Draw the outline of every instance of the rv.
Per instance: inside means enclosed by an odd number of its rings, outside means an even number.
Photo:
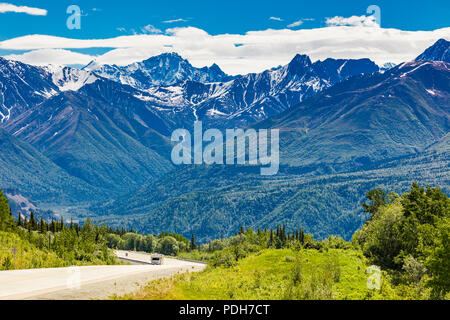
[[[153,255],[151,258],[151,264],[154,265],[162,265],[164,262],[164,256],[160,255]]]

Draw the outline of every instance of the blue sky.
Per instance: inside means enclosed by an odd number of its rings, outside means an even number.
[[[0,13],[0,41],[31,35],[49,35],[73,39],[106,39],[137,34],[165,34],[167,29],[193,27],[210,35],[243,35],[250,31],[261,31],[269,29],[286,30],[285,35],[290,30],[320,30],[330,25],[326,23],[326,18],[341,17],[364,16],[369,5],[378,5],[381,11],[381,27],[385,29],[394,29],[406,31],[431,31],[450,27],[450,1],[444,0],[420,1],[416,0],[342,1],[331,0],[309,1],[264,0],[258,1],[231,0],[225,1],[176,0],[166,1],[132,0],[122,1],[88,0],[43,0],[35,1],[3,0],[12,5],[43,9],[47,11],[46,15],[38,15],[10,12]],[[86,54],[86,58],[71,56],[81,63],[90,58],[102,55],[113,49],[117,49],[115,42],[111,47],[84,45],[74,48],[67,46],[54,45],[54,47],[81,54]],[[69,30],[66,26],[67,15],[66,8],[74,3],[82,9],[81,30]],[[40,47],[24,49],[20,46],[7,46],[0,43],[0,55],[15,54],[14,58],[31,63],[39,59],[17,56]],[[186,55],[199,63],[211,63],[215,54],[203,59],[184,48]],[[413,48],[417,47],[416,52],[435,38],[430,32],[430,39],[425,44],[425,39],[421,39],[409,49],[411,56]],[[257,66],[262,68],[280,59],[283,64],[288,57],[274,57]],[[306,53],[315,52],[315,47],[299,45],[291,50],[300,50],[304,47]],[[130,56],[126,59],[109,59],[119,64],[139,58]],[[251,45],[247,45],[247,51],[242,49],[239,56],[229,57],[245,59]],[[331,53],[339,57],[339,51],[343,48],[338,48]],[[407,59],[405,53],[394,59]],[[153,46],[149,53],[158,51]],[[298,33],[292,36],[300,37],[304,33]],[[323,54],[317,54],[317,58],[323,58]],[[398,35],[389,37],[396,40]],[[227,63],[225,58],[216,56]],[[289,56],[295,53],[288,50]],[[439,36],[448,34],[440,32]],[[260,55],[266,54],[261,50]]]
[[[48,15],[44,17],[23,14],[7,13],[0,15],[0,40],[32,33],[49,34],[81,38],[104,37],[112,37],[120,34],[119,28],[138,29],[149,24],[161,29],[171,26],[193,26],[206,30],[209,34],[232,33],[244,33],[251,30],[259,30],[269,28],[282,28],[300,19],[314,19],[314,21],[305,21],[299,28],[312,28],[324,26],[326,17],[361,15],[366,13],[366,9],[369,5],[376,4],[382,9],[382,26],[386,28],[396,28],[404,30],[432,30],[449,26],[450,16],[450,0],[435,0],[425,1],[421,0],[347,1],[326,0],[314,1],[295,0],[259,1],[232,0],[224,1],[182,0],[160,1],[138,0],[117,1],[95,0],[80,0],[76,1],[58,0],[16,1],[5,1],[13,4],[40,8],[48,10]],[[66,9],[71,4],[79,5],[85,15],[82,19],[82,30],[68,30],[64,24],[67,18]],[[162,22],[180,19],[187,21],[168,23]],[[269,20],[270,17],[280,18],[284,21]]]

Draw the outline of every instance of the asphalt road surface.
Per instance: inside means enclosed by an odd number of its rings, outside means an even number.
[[[120,258],[126,259],[132,265],[104,266],[95,266],[64,268],[5,271],[0,271],[0,300],[78,300],[107,299],[114,295],[121,295],[132,292],[149,281],[172,276],[178,273],[202,271],[206,266],[204,264],[173,259],[165,258],[163,265],[150,265],[150,255],[131,252],[117,251],[116,255]]]

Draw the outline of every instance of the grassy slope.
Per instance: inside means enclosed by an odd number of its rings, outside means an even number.
[[[38,249],[27,241],[20,238],[17,234],[4,232],[0,232],[0,270],[5,270],[5,261],[9,258],[11,263],[13,263],[13,256],[11,249],[14,247],[18,249],[18,253],[16,255],[16,269],[24,269],[45,268],[62,267],[69,266],[67,262],[60,258],[53,252],[49,252]]]
[[[295,257],[297,253],[288,249],[279,250],[268,249],[243,259],[234,268],[214,268],[210,267],[201,273],[178,277],[173,279],[155,281],[150,283],[135,294],[122,297],[121,299],[147,299],[154,300],[177,299],[210,300],[235,299],[252,300],[265,299],[272,300],[293,298],[288,296],[288,288],[292,281],[292,271],[296,262]],[[330,257],[337,257],[340,271],[339,280],[332,285],[332,299],[361,299],[376,298],[366,285],[368,275],[365,273],[368,267],[365,259],[360,252],[353,250],[330,250],[326,252],[320,252],[316,250],[303,250],[301,255],[302,259],[302,282],[310,285],[312,277],[317,277]]]

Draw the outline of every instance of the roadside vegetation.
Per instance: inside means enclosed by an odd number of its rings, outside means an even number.
[[[209,261],[209,267],[201,273],[182,275],[166,280],[153,281],[134,294],[124,296],[119,299],[248,299],[252,300],[263,299],[415,299],[450,299],[450,200],[439,188],[423,188],[414,183],[409,191],[402,196],[392,193],[386,193],[379,189],[367,193],[368,201],[362,205],[371,218],[354,236],[350,243],[334,236],[322,241],[317,241],[300,229],[288,232],[281,225],[274,230],[263,230],[241,229],[238,235],[227,239],[219,239],[197,247],[192,246],[189,252],[178,253],[180,257]]]
[[[89,219],[82,225],[52,220],[36,219],[32,213],[29,218],[13,219],[7,200],[0,191],[0,269],[4,270],[98,264],[117,264],[112,249],[131,250],[152,253],[156,252],[187,259],[206,261],[210,265],[201,273],[179,275],[170,279],[154,281],[133,294],[115,299],[299,299],[303,300],[342,299],[450,299],[450,199],[440,188],[421,187],[415,182],[408,192],[401,196],[378,189],[369,191],[363,208],[369,219],[354,235],[351,242],[332,236],[319,242],[300,227],[289,229],[285,226],[261,230],[241,227],[235,236],[198,245],[193,234],[190,240],[178,234],[141,235],[133,231],[117,230],[93,224]],[[15,259],[11,248],[18,248]]]
[[[42,217],[37,221],[32,212],[29,218],[23,218],[20,214],[18,219],[13,219],[8,201],[0,190],[0,270],[63,267],[77,265],[92,265],[113,264],[117,263],[115,256],[107,246],[107,227],[94,225],[88,219],[82,227],[75,223],[65,224],[63,220],[46,222]],[[12,251],[16,249],[16,254]]]

